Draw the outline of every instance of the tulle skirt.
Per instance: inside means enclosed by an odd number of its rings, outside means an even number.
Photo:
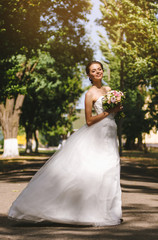
[[[55,153],[33,177],[27,186],[13,203],[9,211],[9,218],[22,219],[36,222],[45,221],[45,220],[55,222],[62,223],[88,225],[98,226],[115,225],[120,224],[121,214],[121,199],[120,176],[120,160],[118,152],[118,148],[116,132],[116,124],[113,118],[109,115],[108,117],[89,127],[85,125],[76,132],[72,134],[61,149]]]

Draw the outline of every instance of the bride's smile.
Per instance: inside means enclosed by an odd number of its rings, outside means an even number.
[[[90,67],[89,71],[90,69],[89,74],[90,75],[88,75],[93,82],[97,80],[101,81],[100,80],[102,79],[103,75],[103,70],[99,64],[94,64],[91,66]]]

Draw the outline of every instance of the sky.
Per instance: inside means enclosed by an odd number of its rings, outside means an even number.
[[[99,37],[97,31],[100,31],[104,36],[104,33],[106,37],[106,33],[105,30],[101,27],[96,25],[95,20],[95,19],[100,17],[101,15],[101,13],[99,9],[100,1],[98,0],[91,0],[93,7],[91,13],[88,17],[89,21],[90,20],[88,24],[86,25],[86,29],[89,36],[92,42],[92,44],[93,44],[97,45],[95,47],[96,52],[94,58],[96,60],[102,61],[102,55],[100,50],[99,49]],[[84,109],[84,106],[85,92],[81,97],[78,104],[77,103],[77,108],[82,109]],[[83,87],[85,87],[91,85],[90,80],[89,82],[88,76],[87,78],[83,80]]]
[[[101,17],[101,13],[99,9],[100,4],[101,4],[99,0],[91,0],[91,1],[93,5],[93,7],[91,13],[88,17],[89,21],[90,20],[86,27],[87,32],[89,36],[92,41],[92,44],[96,44],[96,49],[95,47],[96,51],[95,58],[97,60],[101,60],[102,56],[101,51],[99,49],[99,37],[97,31],[99,31],[106,36],[106,32],[105,31],[102,27],[97,25],[95,22],[96,19]]]

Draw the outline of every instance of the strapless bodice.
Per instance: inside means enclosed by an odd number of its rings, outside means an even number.
[[[95,105],[93,105],[96,112],[98,114],[102,113],[104,111],[103,108],[102,104],[102,100],[104,97],[105,96],[100,96],[94,104]]]
[[[104,97],[105,96],[100,96],[94,104],[93,104],[95,112],[97,113],[97,115],[103,112],[104,112],[104,110],[102,104],[102,100]],[[112,118],[110,119],[114,118],[114,114],[112,113],[108,115],[107,118]]]

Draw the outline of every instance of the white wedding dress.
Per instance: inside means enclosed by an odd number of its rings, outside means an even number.
[[[52,156],[34,176],[27,186],[13,203],[9,211],[9,218],[27,220],[36,222],[45,221],[49,221],[62,223],[99,226],[114,225],[120,224],[120,220],[122,216],[121,207],[120,169],[120,160],[119,156],[116,131],[117,127],[113,116],[111,113],[109,116],[91,126],[85,125],[76,132],[72,134],[61,149]],[[103,111],[102,106],[102,97],[100,97],[94,104],[95,111],[99,114]]]

